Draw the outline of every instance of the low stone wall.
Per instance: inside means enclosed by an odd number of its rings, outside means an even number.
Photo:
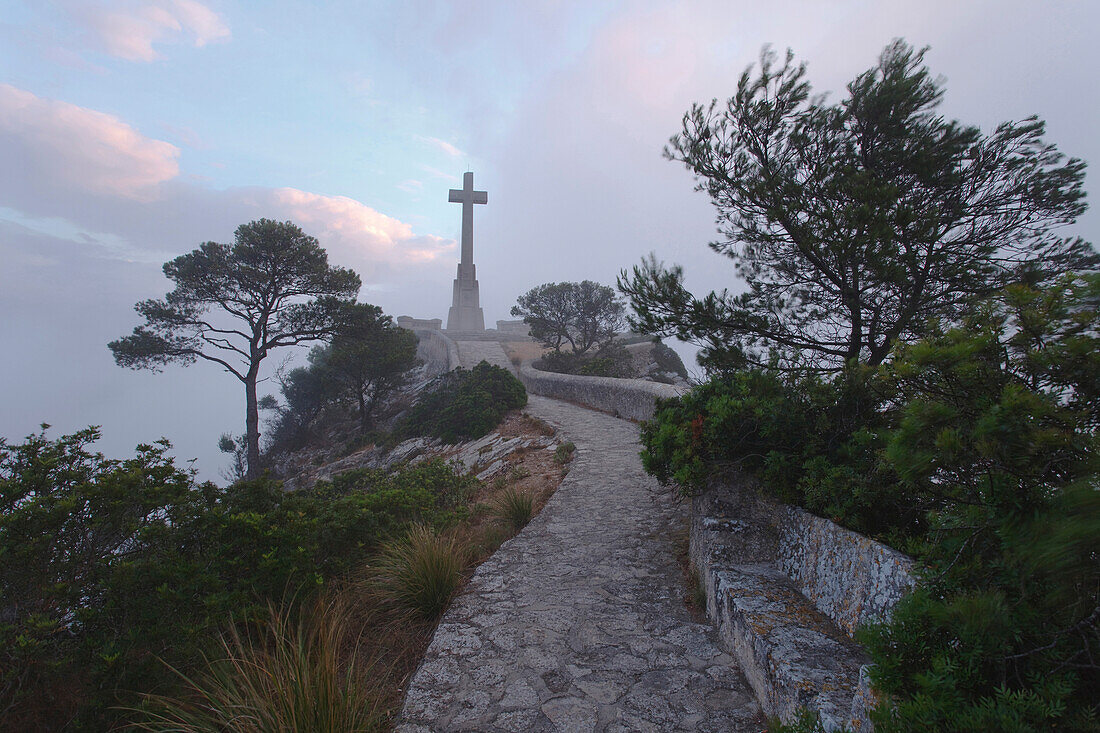
[[[417,355],[428,367],[428,372],[433,375],[441,374],[454,369],[460,365],[460,361],[457,346],[454,341],[437,329],[412,329],[418,338]]]
[[[894,606],[915,584],[913,560],[894,549],[793,506],[784,506],[779,514],[776,564],[817,608],[851,637],[861,624],[885,620]]]
[[[466,331],[447,329],[443,332],[454,341],[516,342],[533,341],[530,336],[522,333],[505,330],[487,329],[480,331]]]
[[[731,563],[772,562],[793,581],[803,595],[850,637],[861,624],[881,621],[915,583],[913,560],[890,547],[796,507],[779,503],[759,490],[751,480],[739,477],[712,482],[704,494],[693,499],[693,526],[705,528],[732,522],[737,525],[739,540],[735,555],[724,558]]]
[[[639,379],[627,379],[570,375],[543,371],[535,368],[532,361],[527,361],[520,366],[520,379],[531,393],[588,406],[631,420],[646,420],[653,416],[656,399],[676,397],[685,393],[688,389]]]
[[[423,329],[439,331],[442,327],[442,319],[418,319],[405,315],[396,318],[398,326],[411,330]]]
[[[708,616],[714,621],[728,650],[737,658],[766,713],[789,723],[803,707],[817,713],[825,730],[849,729],[865,732],[871,729],[867,711],[875,704],[867,679],[867,654],[852,638],[860,624],[883,620],[915,582],[914,561],[895,550],[796,507],[781,504],[760,491],[753,481],[736,476],[711,483],[706,492],[692,500],[690,554],[706,591]]]
[[[497,332],[504,334],[517,335],[526,338],[530,336],[530,326],[522,320],[496,320]]]

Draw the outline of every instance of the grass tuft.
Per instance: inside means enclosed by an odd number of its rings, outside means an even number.
[[[497,496],[493,503],[492,509],[495,516],[503,523],[509,526],[516,533],[529,523],[534,513],[534,500],[530,494],[518,490],[514,487],[508,487]]]
[[[270,618],[262,630],[243,633],[234,626],[220,638],[224,658],[207,662],[207,669],[193,679],[173,668],[188,689],[184,696],[144,695],[131,727],[141,730],[184,733],[218,731],[253,732],[282,730],[315,731],[319,733],[381,730],[385,722],[376,688],[367,678],[372,671],[356,664],[358,640],[344,605],[332,599],[299,609],[269,606]],[[343,653],[350,644],[351,654]]]
[[[385,545],[374,567],[372,577],[374,589],[387,604],[429,620],[437,618],[446,607],[451,597],[461,583],[466,557],[465,550],[456,539],[435,534],[429,527],[418,525],[411,528],[405,537]]]
[[[558,463],[563,465],[572,460],[576,447],[574,443],[570,441],[558,446],[555,451],[555,459]]]

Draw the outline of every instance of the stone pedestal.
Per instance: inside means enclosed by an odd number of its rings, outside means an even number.
[[[449,310],[447,324],[447,329],[457,331],[481,331],[485,330],[483,310],[479,304],[479,286],[476,276],[476,268],[474,264],[465,264],[459,263],[457,272],[457,276],[453,283],[453,304]]]

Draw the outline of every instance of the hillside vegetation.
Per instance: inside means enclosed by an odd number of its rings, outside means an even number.
[[[1084,211],[1084,165],[1042,140],[1043,123],[1035,118],[1000,125],[990,135],[937,114],[943,86],[922,64],[923,54],[898,41],[885,48],[878,65],[854,79],[837,105],[811,95],[803,66],[764,50],[759,70],[747,69],[727,105],[694,105],[665,153],[693,170],[717,207],[724,240],[711,247],[732,260],[749,289],[695,297],[684,289],[681,270],[649,259],[619,279],[635,311],[632,327],[655,335],[674,335],[701,343],[709,381],[679,399],[663,402],[642,431],[645,466],[661,480],[694,493],[727,470],[755,476],[761,489],[915,555],[926,568],[918,588],[898,605],[890,621],[861,632],[874,661],[870,679],[882,697],[872,716],[877,731],[1100,729],[1100,282],[1097,256],[1088,243],[1054,233]]]
[[[560,478],[562,469],[551,453],[516,454],[510,468],[489,486],[435,457],[388,471],[359,469],[290,493],[272,479],[239,481],[225,487],[196,482],[192,472],[175,465],[165,441],[139,447],[133,459],[115,460],[94,452],[97,428],[54,439],[44,430],[15,445],[0,441],[0,724],[4,730],[102,730],[134,720],[151,730],[217,730],[242,705],[279,729],[343,731],[385,729],[400,702],[400,686],[426,644],[432,626],[468,569],[524,524],[506,504],[525,505],[528,518]],[[433,415],[489,433],[510,409],[527,402],[523,386],[504,370],[480,367],[444,379],[422,399],[449,405]]]

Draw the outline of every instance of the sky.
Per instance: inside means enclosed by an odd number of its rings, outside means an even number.
[[[227,460],[216,449],[219,434],[243,432],[244,397],[241,383],[207,362],[156,373],[119,368],[105,345],[140,324],[132,305],[171,290],[161,264],[208,241],[231,242],[236,226],[261,217],[293,221],[319,240],[334,264],[355,269],[364,280],[359,298],[395,315],[446,319],[457,259],[461,208],[446,201],[468,169],[489,204],[475,207],[474,254],[487,325],[504,318],[520,294],[541,283],[590,279],[606,284],[650,253],[683,267],[692,291],[739,287],[730,262],[705,247],[716,236],[713,209],[686,169],[660,155],[691,103],[732,96],[739,75],[766,43],[806,60],[813,89],[840,100],[847,82],[871,65],[893,37],[929,48],[925,62],[946,84],[943,115],[990,131],[1000,122],[1037,114],[1047,122],[1047,140],[1088,163],[1100,162],[1100,101],[1093,76],[1100,67],[1100,5],[1092,0],[772,0],[671,0],[664,2],[593,0],[432,0],[290,2],[281,0],[0,0],[0,436],[16,442],[48,422],[54,436],[98,424],[105,435],[97,447],[113,458],[131,456],[136,445],[168,437],[179,462],[216,481]],[[1100,214],[1090,210],[1067,232],[1100,242]],[[278,391],[269,379],[260,394]]]

